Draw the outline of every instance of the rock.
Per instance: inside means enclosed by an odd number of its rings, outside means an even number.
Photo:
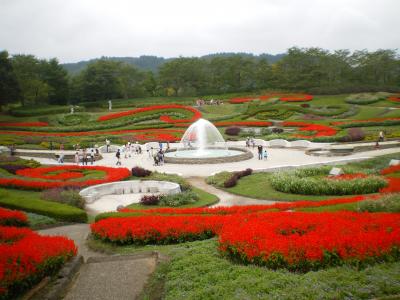
[[[343,174],[343,173],[342,169],[334,167],[334,168],[331,169],[329,173],[330,176],[337,176]]]
[[[389,166],[393,166],[400,165],[400,160],[392,159],[391,161],[390,159]]]

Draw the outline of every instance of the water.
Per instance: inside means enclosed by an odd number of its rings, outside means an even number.
[[[243,152],[234,150],[218,149],[206,149],[198,150],[194,149],[196,150],[182,150],[173,152],[165,153],[166,158],[167,157],[186,158],[211,158],[228,157],[243,154]]]

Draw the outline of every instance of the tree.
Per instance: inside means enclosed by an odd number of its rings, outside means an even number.
[[[2,51],[0,54],[0,110],[2,105],[9,103],[14,102],[18,100],[20,96],[20,91],[17,79],[14,72],[11,59],[7,51]]]
[[[54,58],[48,61],[42,60],[40,63],[40,78],[50,87],[48,97],[48,102],[51,104],[66,104],[68,100],[69,89],[68,76],[67,72],[59,63],[57,59]]]

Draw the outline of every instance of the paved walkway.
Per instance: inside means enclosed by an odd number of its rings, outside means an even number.
[[[68,290],[64,299],[73,300],[82,300],[93,299],[100,300],[123,299],[135,299],[143,289],[147,280],[156,267],[157,257],[152,253],[123,256],[110,256],[90,250],[85,243],[90,230],[89,224],[76,224],[72,225],[63,226],[37,231],[41,234],[46,235],[61,235],[73,239],[78,248],[78,254],[83,256],[85,262],[75,277]]]
[[[254,170],[265,170],[271,168],[276,168],[292,166],[307,165],[326,163],[337,163],[346,162],[353,160],[365,159],[381,155],[400,152],[400,147],[360,152],[345,156],[333,156],[329,157],[317,156],[312,156],[305,154],[304,150],[286,148],[282,149],[268,148],[269,156],[268,160],[258,160],[257,157],[256,149],[252,149],[254,156],[252,159],[231,163],[209,164],[195,165],[173,164],[166,164],[162,166],[153,166],[153,159],[149,158],[148,154],[144,153],[140,155],[134,155],[133,157],[125,159],[122,154],[122,167],[131,168],[135,166],[140,166],[150,170],[162,172],[179,174],[185,177],[200,176],[205,177],[217,172],[224,171],[236,171],[243,170],[250,167]],[[98,165],[116,167],[116,160],[115,153],[103,153],[103,159],[94,165]],[[54,160],[42,158],[32,158],[44,164],[58,164]]]
[[[208,185],[202,177],[187,177],[188,182],[194,186],[207,192],[215,195],[221,200],[211,207],[226,206],[233,206],[238,205],[236,206],[253,205],[266,205],[275,203],[277,201],[269,200],[260,200],[232,194],[216,188],[210,185]]]

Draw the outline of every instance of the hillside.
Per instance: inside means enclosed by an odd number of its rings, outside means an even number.
[[[133,65],[139,69],[147,71],[157,72],[159,67],[164,63],[175,58],[168,58],[153,56],[144,55],[139,57],[102,57],[102,59],[106,59],[114,61],[119,61],[127,63]],[[206,59],[210,59],[214,57],[223,56],[231,56],[238,55],[258,58],[261,59],[267,59],[270,63],[274,63],[286,55],[284,54],[278,54],[274,55],[265,53],[259,55],[255,55],[247,53],[218,53],[206,55],[200,58]],[[75,63],[66,63],[62,65],[68,72],[74,74],[78,73],[84,69],[89,63],[97,61],[100,58],[96,58],[90,60],[82,61]]]

